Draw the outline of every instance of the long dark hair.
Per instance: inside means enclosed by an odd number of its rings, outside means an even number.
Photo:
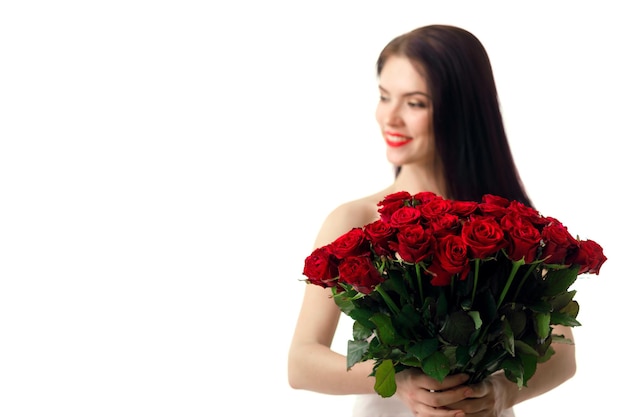
[[[511,152],[502,117],[495,82],[489,57],[482,43],[472,34],[464,29],[447,25],[431,25],[416,29],[393,39],[382,51],[377,61],[377,73],[379,77],[385,63],[390,56],[404,56],[410,59],[423,74],[431,92],[433,109],[433,126],[436,148],[444,167],[447,197],[460,200],[479,201],[484,194],[494,194],[532,206],[520,177]]]

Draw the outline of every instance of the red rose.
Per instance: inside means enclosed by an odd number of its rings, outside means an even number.
[[[344,259],[339,266],[339,277],[340,281],[351,285],[359,292],[364,294],[368,294],[372,292],[375,286],[383,281],[383,277],[382,277],[369,257],[363,256],[353,256]]]
[[[502,217],[506,212],[506,208],[509,206],[510,202],[509,200],[503,197],[489,194],[487,194],[482,197],[482,201],[479,205],[479,210],[485,215],[486,215],[498,218]]]
[[[507,256],[514,261],[518,261],[523,258],[525,263],[530,263],[535,261],[541,240],[541,235],[538,229],[529,221],[522,217],[516,212],[512,211],[504,216],[500,222],[503,229],[506,233],[506,239],[508,242],[506,249]]]
[[[473,217],[463,224],[461,235],[468,247],[468,252],[473,259],[484,259],[495,255],[498,251],[506,246],[507,242],[505,238],[505,234],[501,227],[495,219],[491,217]]]
[[[386,205],[390,203],[395,203],[395,202],[408,200],[412,198],[411,194],[406,191],[400,191],[393,193],[386,196],[384,198],[381,202],[378,203],[378,205],[382,206]]]
[[[401,259],[410,263],[419,263],[433,253],[435,244],[434,239],[430,230],[426,230],[419,224],[407,226],[397,233],[398,242],[390,242],[390,249],[397,251]]]
[[[515,200],[511,202],[507,208],[507,212],[512,212],[531,222],[533,224],[539,227],[539,231],[545,225],[551,222],[551,220],[547,218],[542,216],[537,210],[532,207],[524,205],[523,203]]]
[[[421,206],[420,208],[422,216],[427,220],[432,220],[437,218],[451,211],[452,207],[452,204],[450,200],[446,200],[442,198],[433,198]]]
[[[467,217],[476,211],[478,207],[478,202],[468,201],[451,200],[451,208],[450,212],[460,217]]]
[[[424,191],[418,193],[413,196],[413,200],[417,202],[419,204],[425,204],[429,202],[434,199],[443,199],[442,197],[432,192],[428,191]]]
[[[435,286],[445,286],[451,284],[451,279],[454,274],[459,274],[461,280],[465,280],[469,272],[470,267],[467,250],[467,246],[462,238],[456,235],[448,235],[441,239],[434,255],[432,265],[428,268],[428,272],[432,274],[431,284]]]
[[[401,191],[386,196],[383,200],[378,203],[379,208],[378,210],[380,217],[383,221],[389,221],[393,213],[400,208],[404,206],[406,201],[412,199],[411,194],[405,191]]]
[[[371,242],[373,251],[379,255],[391,255],[392,251],[389,246],[390,241],[394,240],[395,230],[388,223],[381,220],[377,220],[364,226],[364,232]]]
[[[305,260],[303,274],[308,278],[307,281],[313,284],[325,287],[335,286],[336,284],[335,278],[339,275],[336,259],[334,259],[329,250],[328,245],[315,249]]]
[[[445,213],[436,219],[431,220],[428,224],[428,226],[432,231],[434,236],[443,236],[449,234],[457,234],[456,230],[461,227],[461,222],[458,216],[450,213]]]
[[[578,250],[571,263],[581,266],[578,274],[599,274],[600,269],[601,267],[607,259],[603,252],[602,248],[599,244],[592,240],[579,241]]]
[[[496,195],[490,194],[486,194],[482,196],[481,202],[488,205],[494,205],[506,208],[510,203],[510,200],[504,197]]]
[[[541,255],[541,258],[545,259],[545,262],[549,264],[555,264],[564,263],[566,258],[578,249],[578,241],[572,236],[564,225],[557,221],[554,221],[543,228],[541,233],[544,244]]]
[[[340,236],[331,243],[329,249],[337,258],[342,259],[349,256],[358,256],[369,252],[369,242],[363,229],[359,228],[354,228]]]
[[[526,205],[518,201],[514,200],[509,203],[506,210],[514,212],[518,214],[523,217],[530,219],[538,217],[541,217],[540,213],[534,208]]]
[[[391,226],[397,228],[401,228],[406,226],[410,224],[415,224],[419,222],[421,218],[421,210],[416,207],[406,206],[400,208],[393,213],[390,218],[389,222]]]

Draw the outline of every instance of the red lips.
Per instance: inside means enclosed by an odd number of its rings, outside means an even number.
[[[385,141],[388,146],[397,148],[405,145],[409,143],[412,139],[411,137],[407,136],[394,132],[385,131],[384,134]]]

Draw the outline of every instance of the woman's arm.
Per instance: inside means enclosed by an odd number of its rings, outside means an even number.
[[[368,377],[372,370],[372,363],[366,362],[357,364],[351,369],[347,371],[347,361],[345,356],[331,350],[330,348],[340,315],[340,311],[330,296],[330,291],[317,286],[307,285],[302,306],[290,348],[288,360],[288,376],[291,387],[297,389],[302,389],[329,394],[347,394],[374,393],[374,378]]]
[[[369,376],[372,371],[373,362],[360,362],[347,371],[347,361],[345,356],[331,350],[331,346],[338,324],[341,312],[331,297],[331,291],[315,285],[306,285],[302,304],[288,355],[288,378],[290,386],[295,389],[301,389],[330,394],[351,394],[374,393],[374,378]],[[315,243],[316,248],[329,243],[342,234],[354,227],[360,227],[370,221],[373,215],[372,207],[354,202],[340,206],[331,213],[323,223]]]

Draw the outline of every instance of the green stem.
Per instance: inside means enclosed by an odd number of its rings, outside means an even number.
[[[376,290],[382,297],[392,312],[397,316],[399,315],[400,311],[398,307],[395,303],[382,287],[380,283],[376,289]]]
[[[521,289],[530,275],[534,270],[535,269],[534,266],[528,269],[522,279],[518,287],[514,296],[514,299],[517,299]]]
[[[517,261],[513,261],[513,266],[506,283],[504,288],[501,293],[496,309],[498,309],[501,305],[506,295],[517,272],[521,265],[525,263],[523,258]]]
[[[422,277],[421,270],[419,264],[415,264],[415,268],[417,277],[417,281],[420,299],[421,305],[425,304],[424,303],[423,287],[422,282]]]
[[[450,280],[450,298],[448,299],[452,300],[454,299],[455,291],[454,293],[455,280],[456,274],[453,274]]]
[[[472,294],[471,301],[472,306],[474,301],[477,289],[478,279],[479,270],[480,258],[479,260],[478,258],[474,260],[474,278]]]
[[[409,271],[408,269],[403,269],[404,280],[407,282],[408,282],[411,292],[414,292],[415,290],[415,285],[413,277]]]

